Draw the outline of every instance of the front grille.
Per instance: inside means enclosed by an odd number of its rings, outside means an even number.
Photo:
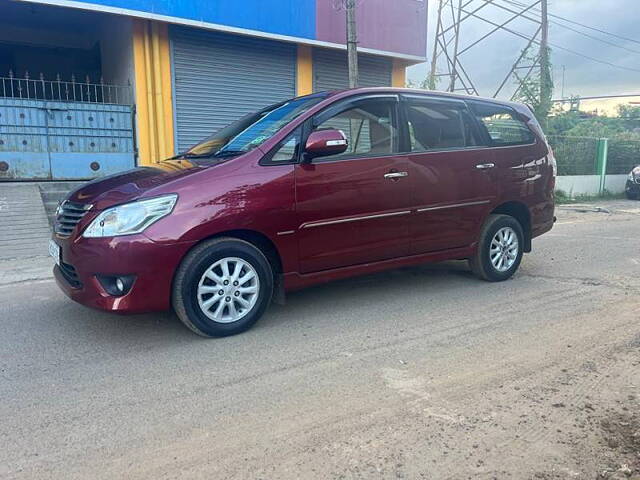
[[[77,273],[75,268],[71,265],[60,261],[59,267],[62,274],[69,284],[74,288],[81,288],[82,284]]]
[[[90,204],[83,204],[66,201],[64,201],[58,209],[54,225],[54,229],[55,233],[63,237],[69,237],[78,223],[93,206]]]

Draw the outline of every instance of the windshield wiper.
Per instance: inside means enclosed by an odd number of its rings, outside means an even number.
[[[187,153],[182,153],[168,159],[169,160],[188,159],[207,158],[213,156],[213,154],[212,153],[202,154],[196,154],[185,152]]]
[[[221,150],[210,156],[217,158],[236,156],[241,155],[248,152],[242,150]]]
[[[228,157],[241,155],[248,152],[241,150],[224,150],[213,153],[199,154],[190,153],[188,152],[182,153],[168,159],[168,160],[191,159],[214,158],[224,158]]]

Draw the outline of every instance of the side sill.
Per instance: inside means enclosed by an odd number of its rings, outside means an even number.
[[[448,260],[453,260],[471,257],[475,252],[475,244],[467,247],[446,250],[424,254],[402,257],[375,262],[304,274],[297,272],[291,272],[284,275],[284,291],[292,291],[302,289],[314,285],[352,277],[374,273],[391,269],[421,264],[438,262]]]

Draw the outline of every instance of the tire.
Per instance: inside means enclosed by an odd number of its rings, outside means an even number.
[[[630,200],[636,200],[640,199],[640,194],[635,194],[632,192],[628,190],[626,191],[625,192],[626,198]]]
[[[179,266],[174,279],[172,297],[173,308],[183,324],[197,334],[206,337],[221,337],[238,334],[251,328],[264,313],[273,296],[274,278],[272,267],[263,253],[251,243],[235,238],[224,237],[206,241],[190,251]]]
[[[504,281],[512,277],[519,267],[523,256],[524,236],[522,227],[516,219],[510,216],[492,214],[487,219],[480,233],[477,252],[469,261],[470,268],[476,276],[484,281],[497,282]],[[491,248],[500,248],[500,251],[491,252]],[[496,259],[497,265],[492,261],[492,257]],[[492,246],[494,239],[497,243]],[[503,258],[502,264],[499,259]],[[514,244],[517,239],[517,245]]]

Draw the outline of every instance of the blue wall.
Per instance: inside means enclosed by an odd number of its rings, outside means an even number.
[[[100,5],[127,9],[185,19],[194,20],[296,37],[315,39],[316,33],[316,0],[75,0],[92,5]]]

